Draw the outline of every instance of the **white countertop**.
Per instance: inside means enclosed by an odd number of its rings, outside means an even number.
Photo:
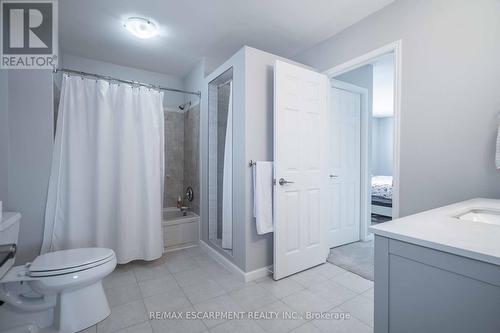
[[[455,217],[473,209],[482,209],[500,211],[500,200],[477,198],[438,208],[369,227],[374,234],[458,255],[494,264],[500,266],[500,226],[485,223],[462,220]]]

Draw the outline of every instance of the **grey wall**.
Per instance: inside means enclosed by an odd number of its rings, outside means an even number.
[[[8,197],[6,209],[22,213],[18,252],[16,263],[20,264],[32,259],[39,254],[43,233],[47,189],[50,173],[53,139],[53,117],[52,76],[51,71],[43,70],[17,70],[8,72],[8,106],[9,110],[8,121],[9,130],[8,179]]]
[[[8,74],[7,70],[0,70],[0,201],[3,201],[4,209],[5,211],[8,199],[8,156],[9,148],[8,150],[9,137],[8,114]]]
[[[256,231],[256,223],[253,214],[253,181],[252,168],[248,167],[248,161],[273,161],[274,157],[273,152],[274,133],[273,128],[273,110],[274,64],[276,60],[281,58],[271,54],[247,47],[246,52],[246,99],[245,130],[246,134],[245,147],[246,153],[245,176],[246,186],[245,199],[246,263],[247,272],[271,265],[273,261],[273,233],[258,235]]]
[[[391,176],[393,173],[393,141],[394,121],[393,117],[372,118],[372,162],[371,171],[372,175],[382,175]]]
[[[183,82],[183,86],[185,90],[196,92],[198,91],[203,93],[204,80],[206,75],[205,70],[205,60],[203,59],[194,66],[192,70],[184,77]],[[198,96],[190,94],[185,94],[184,98],[186,102],[191,101],[192,105],[193,106],[197,104],[202,102]]]
[[[320,69],[325,70],[396,40],[402,39],[402,77],[400,153],[400,212],[402,216],[476,196],[500,198],[500,175],[494,166],[495,141],[497,126],[496,114],[500,111],[500,95],[497,90],[500,85],[500,44],[497,39],[500,34],[500,0],[399,0],[296,57],[295,59]]]
[[[198,104],[189,109],[184,115],[184,169],[183,188],[185,189],[189,186],[193,187],[194,199],[189,205],[196,214],[200,214],[200,198],[199,151],[199,136],[200,114],[200,105]]]

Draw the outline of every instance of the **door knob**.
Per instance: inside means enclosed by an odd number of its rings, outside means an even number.
[[[286,179],[280,178],[278,182],[281,186],[285,185],[286,184],[290,184],[295,182],[284,180]]]

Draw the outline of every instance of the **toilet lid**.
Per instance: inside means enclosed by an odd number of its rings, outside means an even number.
[[[75,249],[65,250],[47,253],[39,256],[29,265],[29,275],[34,276],[64,274],[84,269],[87,269],[106,262],[110,260],[114,257],[114,253],[111,249],[103,248],[81,248]]]

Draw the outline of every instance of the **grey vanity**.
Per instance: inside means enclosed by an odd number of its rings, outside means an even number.
[[[378,225],[371,228],[375,235],[375,312],[374,333],[380,333],[500,333],[500,200],[484,199],[473,199]]]

